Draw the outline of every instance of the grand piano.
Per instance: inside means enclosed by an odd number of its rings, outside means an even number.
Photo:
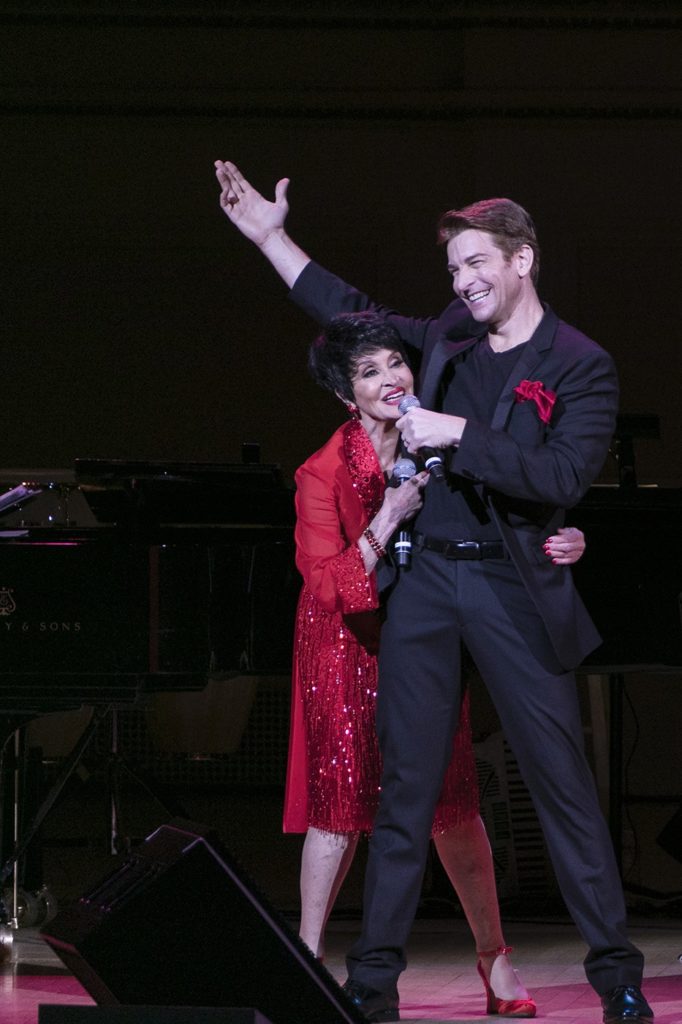
[[[134,699],[143,690],[197,689],[205,684],[209,670],[235,673],[289,671],[291,597],[299,588],[293,565],[293,499],[276,466],[257,465],[209,465],[78,460],[71,478],[20,481],[0,489],[0,711],[6,729],[30,714],[112,699]]]
[[[72,471],[9,473],[0,485],[0,745],[4,765],[13,763],[11,737],[20,735],[21,727],[43,713],[92,706],[96,714],[24,835],[7,836],[8,772],[4,772],[5,813],[0,815],[0,919],[4,916],[2,888],[103,717],[156,691],[202,690],[210,677],[255,674],[289,674],[295,604],[300,584],[293,558],[293,493],[276,466],[251,461],[236,465],[92,460],[77,460]]]

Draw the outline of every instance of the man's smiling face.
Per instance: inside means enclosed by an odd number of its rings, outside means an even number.
[[[454,291],[466,304],[475,320],[499,327],[510,319],[522,297],[524,273],[521,251],[508,259],[495,242],[494,236],[486,232],[474,229],[468,229],[450,239],[447,245],[448,269],[452,276]]]

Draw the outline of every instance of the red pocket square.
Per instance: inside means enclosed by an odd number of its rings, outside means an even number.
[[[556,400],[556,393],[545,388],[543,383],[539,381],[522,380],[513,390],[517,402],[523,402],[528,400],[532,400],[536,403],[540,420],[545,423],[549,423],[551,418],[552,410]]]

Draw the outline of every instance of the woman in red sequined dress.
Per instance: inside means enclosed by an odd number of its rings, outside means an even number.
[[[296,559],[304,581],[297,612],[294,646],[292,717],[284,815],[284,832],[306,832],[301,867],[301,937],[317,956],[323,956],[325,924],[354,855],[360,834],[371,831],[379,790],[381,764],[374,724],[380,620],[379,577],[385,569],[385,552],[398,525],[417,513],[428,474],[422,472],[398,487],[386,487],[398,450],[399,401],[414,388],[400,338],[391,325],[376,315],[366,312],[336,317],[310,350],[310,369],[317,382],[343,399],[352,417],[296,471]],[[504,1016],[533,1016],[536,1008],[509,962],[501,928],[490,846],[480,815],[468,700],[466,696],[433,827],[433,840],[444,867],[456,891],[480,951],[490,958],[483,966]],[[550,539],[547,556],[563,564],[579,558],[584,546],[581,532],[569,529]]]

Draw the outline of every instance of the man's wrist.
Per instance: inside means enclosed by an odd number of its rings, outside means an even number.
[[[254,239],[255,243],[260,250],[267,256],[269,250],[274,248],[278,249],[287,248],[288,237],[283,227],[277,227],[271,229],[266,232],[262,239]]]
[[[292,288],[301,273],[310,261],[310,257],[297,246],[286,233],[283,228],[276,228],[270,231],[259,247],[261,252],[280,275],[289,288]]]
[[[451,419],[453,420],[452,429],[452,434],[450,443],[453,447],[457,447],[461,442],[467,423],[467,419],[459,416],[452,416]]]

